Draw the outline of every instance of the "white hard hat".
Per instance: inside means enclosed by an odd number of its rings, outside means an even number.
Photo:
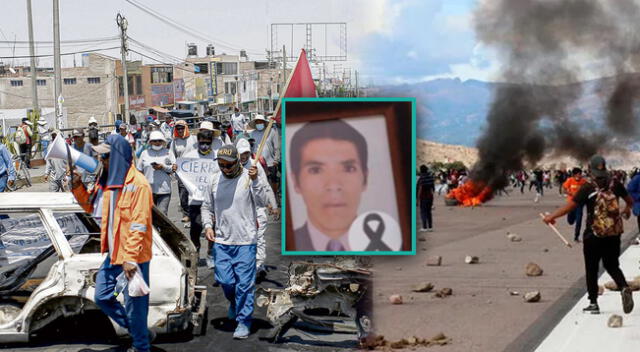
[[[265,123],[269,122],[268,121],[264,116],[265,115],[257,114],[253,120],[248,123],[248,126],[252,129],[256,129],[256,122],[261,121]]]
[[[209,121],[203,121],[200,125],[200,129],[213,131],[214,130],[213,123]]]
[[[93,116],[91,116],[88,121],[88,124],[95,123],[97,124],[98,123],[95,117]]]
[[[160,140],[166,142],[166,139],[163,133],[160,131],[159,131],[156,130],[151,132],[149,137],[149,141]]]

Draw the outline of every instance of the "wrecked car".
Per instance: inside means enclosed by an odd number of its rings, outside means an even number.
[[[0,342],[27,342],[34,333],[62,317],[76,316],[92,310],[100,311],[94,302],[95,277],[106,255],[100,254],[100,226],[89,214],[85,213],[72,195],[68,193],[34,193],[22,194],[0,193]],[[196,285],[197,273],[197,258],[195,248],[188,238],[177,229],[169,219],[154,207],[153,218],[153,257],[150,264],[150,297],[148,321],[149,328],[159,334],[180,333],[191,330],[195,335],[204,333],[206,325],[206,287]],[[117,336],[125,335],[127,331],[110,320]]]
[[[293,262],[289,267],[289,283],[284,289],[268,289],[260,288],[256,304],[261,307],[267,307],[267,317],[274,328],[263,337],[276,343],[295,324],[300,323],[308,329],[327,332],[356,334],[360,341],[366,340],[373,332],[371,317],[371,272],[363,268],[362,258],[336,258],[336,263]]]

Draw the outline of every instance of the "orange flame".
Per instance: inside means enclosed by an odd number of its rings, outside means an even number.
[[[454,189],[447,194],[446,198],[455,199],[457,200],[459,205],[464,206],[477,206],[490,200],[493,195],[493,191],[491,188],[480,182],[476,183],[470,180],[469,180],[461,186]]]

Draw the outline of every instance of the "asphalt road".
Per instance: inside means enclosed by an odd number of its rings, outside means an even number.
[[[205,266],[201,266],[198,271],[199,283],[208,287],[209,324],[205,335],[193,337],[159,336],[153,347],[154,352],[203,351],[338,351],[350,350],[357,345],[356,336],[351,334],[325,334],[297,329],[290,329],[279,343],[272,343],[260,338],[272,328],[263,309],[256,307],[250,338],[241,341],[231,339],[236,324],[225,319],[229,302],[224,298],[221,288],[212,286],[214,273]],[[126,351],[129,341],[125,340],[115,340],[108,334],[110,327],[97,325],[95,317],[85,317],[83,321],[75,318],[65,319],[46,331],[34,341],[27,345],[22,344],[6,346],[1,346],[4,351],[27,352],[35,351],[50,352],[87,352],[91,351],[112,352]],[[291,261],[313,259],[308,257],[285,257],[280,255],[281,241],[280,222],[269,223],[266,234],[267,248],[267,258],[266,263],[271,269],[261,286],[267,288],[281,288],[287,284],[288,275],[287,270]],[[189,233],[180,221],[182,215],[178,213],[178,203],[177,188],[174,181],[174,193],[171,198],[169,217],[183,232]],[[48,191],[47,184],[37,183],[30,188],[22,188],[20,192]],[[43,171],[36,168],[31,172],[35,177]],[[203,240],[201,258],[204,258],[206,247]]]

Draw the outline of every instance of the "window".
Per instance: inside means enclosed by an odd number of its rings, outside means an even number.
[[[22,87],[23,85],[23,81],[21,80],[11,80],[10,83],[12,87]]]
[[[122,77],[118,77],[118,86],[119,96],[124,96],[124,92],[123,81]]]
[[[173,68],[171,67],[152,67],[151,70],[151,83],[155,84],[156,83],[171,83],[173,79]]]
[[[36,82],[37,86],[46,86],[46,80],[42,79],[38,79]]]
[[[88,77],[87,80],[88,84],[100,84],[101,79],[99,78],[101,77]]]
[[[243,83],[243,92],[246,92],[246,81],[241,82]]]
[[[136,75],[135,77],[136,81],[135,88],[135,94],[138,95],[142,95],[143,93],[142,80],[142,76],[140,75]]]
[[[229,62],[217,62],[216,65],[216,74],[227,75],[236,75],[237,73],[237,63]]]
[[[225,93],[235,95],[236,93],[236,82],[225,82]]]
[[[72,249],[76,254],[93,253],[100,253],[100,226],[91,215],[84,213],[75,213],[55,212],[54,215],[58,224],[64,233]]]
[[[128,93],[129,95],[134,94],[134,77],[130,75],[129,74],[127,78],[128,86]]]
[[[65,85],[75,85],[77,82],[76,78],[64,78],[63,80]]]
[[[202,73],[206,74],[209,72],[208,69],[208,64],[206,63],[201,63],[197,64],[194,64],[194,71],[197,73]]]

